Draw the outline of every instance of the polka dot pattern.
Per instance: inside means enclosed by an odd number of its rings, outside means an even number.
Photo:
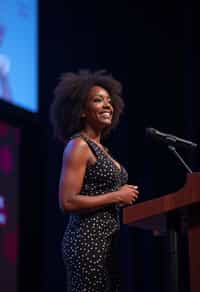
[[[120,283],[118,259],[119,252],[117,251],[119,240],[120,221],[119,218],[119,208],[115,205],[108,205],[108,206],[82,214],[70,214],[69,222],[64,233],[62,244],[62,249],[63,259],[67,269],[67,278],[68,292],[116,292],[120,291]],[[123,185],[127,183],[128,176],[126,171],[123,167],[119,168],[109,157],[99,145],[85,137],[81,136],[86,142],[97,158],[96,162],[92,165],[88,165],[86,171],[81,191],[81,195],[90,195],[92,196],[115,191]]]

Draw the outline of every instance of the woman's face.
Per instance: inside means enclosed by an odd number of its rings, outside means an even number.
[[[90,89],[83,114],[83,116],[85,119],[87,124],[91,125],[91,126],[99,129],[103,129],[106,127],[110,126],[112,122],[113,112],[114,110],[111,102],[111,98],[110,95],[107,90],[99,86],[94,86]]]

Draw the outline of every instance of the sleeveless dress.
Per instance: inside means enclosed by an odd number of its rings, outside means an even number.
[[[120,219],[120,208],[115,205],[109,205],[105,207],[82,213],[71,213],[69,216],[69,221],[63,236],[62,245],[62,252],[63,258],[67,271],[67,292],[120,292],[119,254],[119,241]],[[128,177],[126,170],[121,165],[120,170],[99,145],[80,134],[71,137],[72,138],[81,137],[85,140],[97,159],[95,164],[87,166],[80,194],[94,196],[118,190],[121,186],[127,183]]]

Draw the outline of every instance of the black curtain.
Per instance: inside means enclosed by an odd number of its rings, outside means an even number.
[[[145,127],[153,127],[199,143],[198,99],[199,93],[198,79],[199,75],[199,60],[198,31],[194,34],[192,23],[192,16],[194,9],[189,1],[169,1],[165,2],[145,0],[133,3],[126,1],[102,1],[98,3],[86,1],[73,3],[59,0],[51,4],[40,1],[40,120],[42,129],[45,133],[44,138],[45,151],[41,154],[45,162],[44,185],[44,193],[42,257],[43,268],[40,275],[41,291],[49,292],[58,291],[65,291],[65,271],[61,259],[60,244],[65,224],[68,220],[60,212],[58,206],[58,184],[62,157],[63,145],[52,138],[52,131],[48,119],[49,106],[53,98],[53,91],[61,72],[75,71],[81,68],[100,69],[106,69],[123,83],[126,108],[119,127],[105,142],[112,151],[113,155],[129,170],[129,183],[138,184],[140,189],[140,195],[139,202],[166,194],[179,189],[184,183],[186,176],[185,170],[168,150],[165,145],[154,143],[146,140],[145,133]],[[164,291],[164,258],[163,239],[154,237],[150,232],[146,232],[124,226],[122,230],[124,251],[122,259],[124,267],[124,283],[125,291],[149,292]],[[192,153],[188,151],[179,150],[187,162],[195,170],[199,170],[199,152]],[[195,16],[196,26],[199,19]]]

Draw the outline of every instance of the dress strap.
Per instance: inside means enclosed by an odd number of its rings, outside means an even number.
[[[69,141],[72,139],[79,137],[83,139],[88,145],[91,150],[96,157],[98,157],[100,152],[99,153],[99,148],[95,142],[94,142],[84,135],[80,133],[77,133],[73,135],[69,138],[68,142]]]

